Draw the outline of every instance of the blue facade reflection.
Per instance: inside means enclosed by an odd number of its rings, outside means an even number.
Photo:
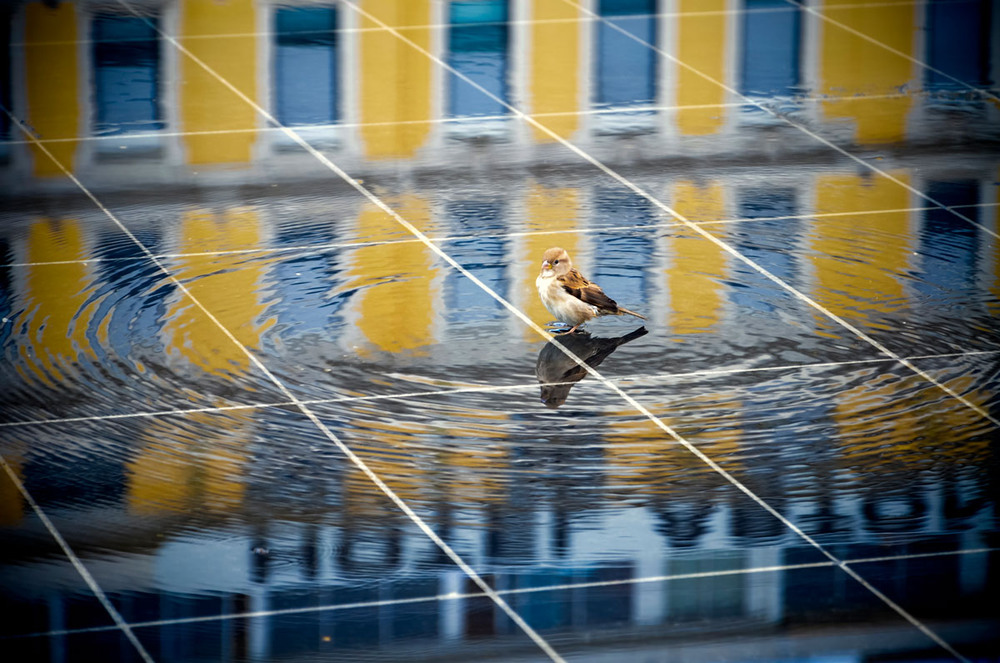
[[[465,0],[449,2],[448,55],[447,62],[456,71],[496,98],[491,98],[449,71],[449,87],[448,115],[453,118],[482,115],[503,115],[509,112],[502,102],[509,103],[509,61],[508,0]]]
[[[156,20],[110,14],[96,14],[92,23],[95,109],[94,132],[98,134],[108,134],[155,131],[164,128],[161,81],[161,47]]]
[[[596,79],[595,103],[601,107],[623,107],[656,103],[658,56],[645,44],[657,44],[657,34],[655,10],[656,0],[603,0],[599,3],[598,14],[610,21],[596,23],[597,52],[595,61]]]
[[[279,7],[274,14],[275,36],[274,71],[274,93],[276,101],[276,118],[285,126],[303,126],[334,123],[340,120],[339,104],[341,97],[338,68],[342,58],[338,50],[337,9],[333,7],[301,7],[295,8]]]
[[[985,88],[995,84],[989,74],[991,47],[990,36],[994,19],[988,2],[976,1],[957,2],[946,0],[933,0],[926,5],[927,37],[927,62],[930,67],[926,71],[926,86],[933,90],[961,90],[968,89],[962,84]]]
[[[744,95],[791,96],[801,92],[801,10],[781,0],[747,0],[743,28],[741,81],[740,90]]]

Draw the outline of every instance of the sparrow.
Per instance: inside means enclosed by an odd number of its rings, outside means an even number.
[[[571,358],[561,349],[550,342],[543,347],[538,356],[536,364],[536,375],[540,384],[541,402],[550,409],[554,409],[565,403],[571,388],[588,374],[586,369]],[[648,333],[644,326],[625,335],[615,338],[592,337],[587,331],[581,330],[575,334],[561,337],[560,344],[594,369],[619,347]]]
[[[619,315],[628,314],[646,320],[644,316],[620,306],[603,292],[597,284],[591,282],[572,266],[572,262],[568,253],[560,247],[553,247],[546,250],[543,256],[540,273],[536,279],[536,286],[543,304],[556,319],[562,322],[573,325],[565,334],[572,333],[582,324],[595,317],[607,315]]]

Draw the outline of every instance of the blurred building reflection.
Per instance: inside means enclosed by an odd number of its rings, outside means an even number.
[[[595,4],[596,17],[565,3],[493,0],[456,0],[434,5],[427,0],[360,2],[361,15],[345,3],[184,2],[143,4],[144,19],[99,4],[26,2],[0,13],[6,61],[0,63],[0,92],[13,112],[58,159],[93,187],[119,188],[141,181],[206,186],[231,181],[221,171],[240,170],[246,179],[330,175],[247,103],[256,103],[283,124],[296,129],[354,175],[397,172],[402,160],[412,169],[465,167],[451,148],[453,139],[483,139],[469,152],[514,165],[575,163],[572,152],[540,149],[559,135],[612,163],[622,157],[603,137],[609,133],[642,136],[642,152],[657,161],[726,156],[739,139],[741,153],[816,150],[816,145],[779,121],[763,122],[741,95],[773,105],[849,145],[935,140],[934,115],[948,105],[996,118],[997,108],[974,99],[963,85],[988,87],[998,66],[990,15],[977,3],[922,2],[829,9],[829,16],[890,46],[894,52],[789,4],[754,0],[742,5],[679,1],[669,14],[654,0],[602,1]],[[0,128],[9,163],[0,170],[4,184],[29,191],[62,172],[3,117]],[[509,103],[533,115],[548,131],[513,121]],[[959,55],[944,47],[968,32],[972,44]],[[938,68],[925,74],[907,58],[920,59]],[[747,139],[759,130],[761,139],[781,131],[784,141]],[[414,49],[424,49],[451,69],[444,69]],[[675,55],[683,64],[657,54],[648,44]],[[409,43],[381,28],[377,20],[398,31]],[[534,17],[529,29],[515,19]]]
[[[710,222],[720,237],[848,322],[916,321],[931,314],[941,290],[961,291],[996,315],[1000,272],[994,240],[985,230],[919,200],[907,186],[996,230],[996,166],[975,161],[892,168],[893,181],[817,158],[793,128],[764,123],[740,95],[778,106],[840,143],[898,151],[947,143],[932,119],[943,108],[965,112],[959,133],[976,139],[996,125],[997,108],[972,98],[949,77],[919,71],[907,57],[925,60],[974,87],[990,84],[997,72],[995,17],[980,3],[883,3],[834,9],[834,17],[891,45],[903,58],[782,2],[677,1],[669,14],[654,0],[593,1],[599,22],[567,3],[481,0],[363,0],[360,7],[457,71],[449,73],[345,3],[144,2],[147,21],[94,2],[0,6],[0,99],[82,183],[96,190],[177,186],[179,203],[145,206],[133,229],[244,347],[263,353],[276,346],[330,369],[346,353],[391,372],[413,357],[481,360],[482,347],[467,341],[467,325],[491,325],[535,342],[539,338],[466,278],[448,269],[379,207],[334,189],[298,198],[260,192],[263,184],[332,176],[242,100],[251,99],[354,175],[393,175],[384,200],[418,229],[443,236],[482,235],[447,243],[449,255],[538,323],[549,319],[532,286],[543,249],[561,244],[610,290],[627,293],[679,345],[741,335],[741,311],[776,312],[773,286],[712,243],[668,222],[646,199],[590,178],[524,169],[578,163],[553,137],[566,138],[612,163],[649,164],[657,195],[689,220]],[[128,435],[99,441],[126,451],[88,468],[79,493],[141,531],[154,515],[163,539],[124,547],[150,564],[108,590],[127,620],[183,619],[234,611],[265,611],[260,617],[204,623],[194,639],[187,625],[164,625],[149,642],[157,660],[268,659],[315,651],[317,642],[344,649],[423,641],[476,643],[477,635],[514,633],[486,598],[464,597],[409,604],[402,600],[473,590],[457,572],[439,572],[439,551],[409,535],[397,510],[375,499],[368,479],[342,460],[279,458],[257,416],[241,412],[152,419]],[[514,608],[541,631],[727,622],[743,630],[811,622],[810,588],[827,595],[842,572],[823,566],[761,582],[732,569],[813,561],[772,517],[718,490],[718,477],[632,412],[589,422],[587,445],[572,456],[602,470],[579,473],[555,451],[540,458],[507,435],[512,416],[471,404],[443,428],[354,405],[340,427],[393,490],[428,513],[444,538],[461,537],[474,556],[487,561],[498,590],[525,590],[565,583],[593,585],[509,595]],[[92,394],[70,377],[98,363],[113,377],[156,374],[143,358],[166,356],[181,387],[251,373],[250,359],[183,292],[151,267],[129,271],[138,253],[105,221],[68,214],[23,219],[24,231],[0,238],[0,311],[11,389],[0,397],[21,415],[46,418],[45,399],[20,401],[40,389],[82,415],[93,413]],[[962,523],[964,547],[977,546],[996,510],[995,454],[971,410],[954,400],[926,415],[929,396],[873,369],[863,384],[822,399],[802,415],[822,429],[810,467],[796,474],[752,473],[747,483],[767,483],[777,507],[794,496],[827,533],[851,533],[850,543],[875,546],[901,527],[918,536],[941,522]],[[782,468],[780,437],[766,450],[745,443],[756,422],[742,411],[767,396],[749,387],[688,395],[678,410],[656,411],[733,472],[744,473],[753,453]],[[0,114],[0,183],[11,198],[60,187],[62,170]],[[4,441],[4,456],[46,510],[60,510],[52,476],[80,472],[58,456],[60,435],[40,444],[34,432]],[[190,529],[219,527],[234,513],[264,514],[226,550],[237,562],[204,590],[172,586],[202,544]],[[927,614],[941,618],[1000,590],[973,554],[942,564]],[[424,172],[468,171],[471,164],[518,167],[517,186],[470,194],[412,184]],[[75,625],[79,587],[67,582],[67,591],[3,601],[10,614],[41,614],[54,631]],[[694,158],[725,165],[735,140],[745,154],[801,158],[811,166],[782,173],[659,168]],[[588,532],[610,538],[620,513],[640,514],[635,538],[600,563],[576,561]],[[0,526],[24,525],[27,505],[1,481]],[[923,495],[884,486],[886,474],[927,481]],[[980,407],[996,400],[957,378],[947,383]],[[831,497],[837,477],[852,473],[857,502]],[[142,311],[118,305],[112,291],[141,292]],[[524,109],[550,130],[519,124],[506,104]],[[710,576],[665,582],[624,582],[657,576],[706,572]],[[927,451],[915,439],[936,433],[955,442]],[[705,75],[656,55],[640,42],[654,43]],[[768,244],[775,227],[803,250]],[[296,610],[357,602],[372,604],[333,612]],[[21,564],[25,577],[52,571],[45,562]],[[829,321],[813,316],[809,332],[828,333]],[[628,226],[610,242],[594,229]],[[988,460],[990,469],[969,478],[964,468]],[[273,467],[296,474],[296,495]],[[413,452],[420,439],[434,439],[433,451]],[[53,637],[52,661],[66,654]],[[673,553],[699,548],[697,561]],[[856,601],[850,589],[830,600]],[[969,49],[949,49],[959,34]],[[112,353],[128,366],[105,365]],[[524,557],[548,564],[525,569]],[[254,195],[228,196],[243,185]]]

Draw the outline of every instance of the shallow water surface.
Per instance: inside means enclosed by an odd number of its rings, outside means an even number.
[[[12,69],[5,76],[0,209],[0,567],[1,647],[25,660],[453,660],[490,655],[500,660],[996,660],[1000,370],[997,99],[994,16],[979,2],[791,3],[521,2],[403,2],[144,4],[139,14],[76,3],[14,5],[2,14]],[[604,317],[562,337],[534,288],[542,254],[550,246],[566,247],[577,267],[616,300],[648,318]]]

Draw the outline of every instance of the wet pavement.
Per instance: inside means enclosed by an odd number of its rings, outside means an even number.
[[[7,4],[2,11],[0,154],[0,542],[0,647],[7,661],[647,660],[652,661],[1000,661],[1000,361],[1000,199],[1000,9],[986,2],[655,2],[651,0],[363,0],[309,3],[179,2]],[[562,245],[582,272],[647,321],[607,316],[560,337],[534,286],[543,251]]]

